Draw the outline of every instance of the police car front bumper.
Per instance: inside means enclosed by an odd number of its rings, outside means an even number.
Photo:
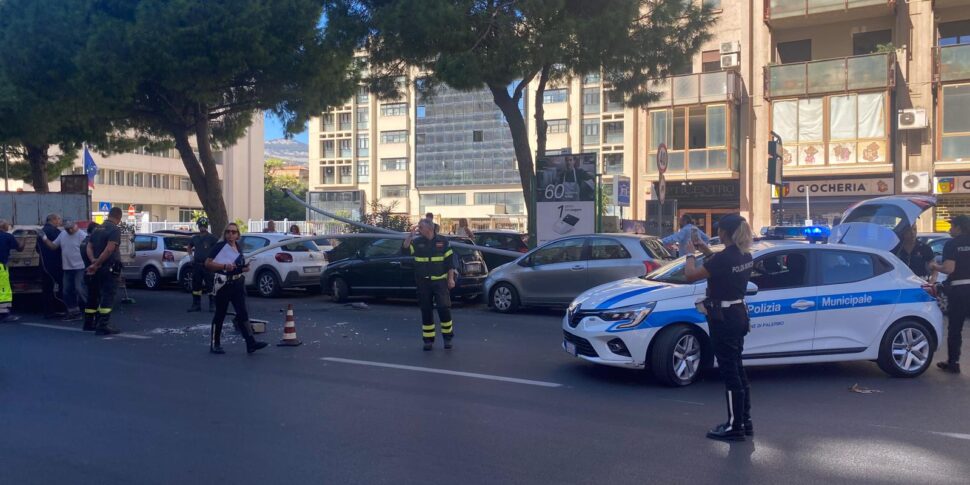
[[[608,332],[607,329],[613,326],[613,322],[605,322],[595,317],[585,317],[573,327],[568,314],[563,318],[563,340],[561,344],[562,349],[575,357],[598,364],[631,369],[641,369],[645,368],[646,349],[657,329],[651,328],[639,329],[635,331],[615,332]]]

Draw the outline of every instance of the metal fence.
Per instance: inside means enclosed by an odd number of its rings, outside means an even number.
[[[338,234],[346,232],[344,223],[334,222],[290,221],[285,219],[274,221],[276,232],[289,232],[291,226],[297,226],[302,234],[308,235],[313,234],[323,235],[330,234]],[[196,223],[191,222],[161,221],[155,222],[140,222],[139,227],[139,232],[148,233],[164,230],[197,231]],[[267,226],[269,221],[263,220],[250,220],[243,222],[241,229],[247,232],[254,233],[262,232]]]

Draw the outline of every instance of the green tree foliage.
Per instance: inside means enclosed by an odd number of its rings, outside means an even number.
[[[99,98],[98,91],[86,85],[72,59],[73,54],[81,49],[89,32],[87,23],[78,19],[77,13],[84,9],[85,0],[2,0],[0,4],[0,74],[0,142],[8,146],[10,177],[30,183],[37,192],[48,192],[48,182],[54,180],[74,162],[82,142],[104,142],[104,132],[110,130],[111,115],[106,111],[108,104]],[[56,146],[59,153],[51,156]]]
[[[323,30],[324,5],[318,0],[3,0],[3,6],[45,4],[32,10],[24,26],[43,26],[72,40],[68,43],[42,35],[24,35],[23,43],[38,43],[30,56],[22,55],[21,64],[50,63],[69,71],[67,87],[57,81],[63,77],[54,70],[36,81],[45,89],[52,88],[66,107],[86,106],[96,100],[105,103],[99,109],[112,124],[104,133],[138,134],[155,141],[170,143],[176,147],[215,232],[220,232],[229,220],[224,202],[215,152],[240,140],[258,112],[271,111],[292,132],[302,131],[309,117],[349,98],[357,85],[353,59],[354,43],[341,42]],[[7,18],[21,16],[17,8]],[[59,112],[44,117],[62,119]]]
[[[631,106],[641,106],[657,98],[650,81],[666,77],[688,63],[706,39],[715,17],[702,3],[669,0],[329,0],[329,28],[364,45],[369,56],[369,82],[383,97],[396,95],[395,78],[415,70],[428,76],[422,88],[433,95],[435,85],[443,83],[460,90],[488,88],[507,121],[513,140],[522,187],[529,210],[529,234],[535,234],[534,194],[535,168],[526,123],[520,106],[530,82],[537,79],[538,91],[534,103],[537,155],[545,154],[545,122],[541,96],[547,85],[568,77],[600,72],[618,97]]]
[[[375,199],[368,204],[368,209],[366,213],[362,215],[361,222],[365,224],[401,232],[405,232],[409,230],[410,226],[410,221],[408,217],[396,211],[397,203],[395,202],[389,205],[384,205]],[[346,227],[346,232],[351,233],[365,233],[370,231],[357,226],[347,224]]]
[[[295,220],[304,220],[306,216],[306,208],[284,194],[283,189],[290,189],[299,197],[305,200],[308,186],[296,176],[279,173],[278,171],[287,165],[283,160],[272,158],[265,161],[264,169],[265,201],[264,209],[266,220],[280,220],[284,219]]]

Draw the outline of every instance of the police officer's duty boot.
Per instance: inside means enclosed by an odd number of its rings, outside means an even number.
[[[222,325],[216,325],[211,325],[210,348],[210,353],[217,354],[225,354],[225,352],[221,346],[221,337]]]
[[[750,414],[751,407],[750,396],[750,388],[745,386],[743,401],[743,410],[742,421],[745,436],[754,436],[753,425]]]
[[[85,310],[84,316],[83,331],[96,331],[96,313],[91,313]]]
[[[193,294],[192,296],[193,300],[191,307],[186,311],[191,312],[202,312],[201,305],[201,296]]]
[[[111,314],[109,313],[99,313],[96,319],[97,324],[95,331],[96,335],[112,335],[117,334],[122,332],[110,324]]]
[[[742,418],[744,410],[744,391],[734,391],[728,390],[726,394],[728,410],[728,422],[719,425],[707,433],[708,438],[725,441],[745,441],[745,431],[742,422]]]
[[[253,334],[251,326],[248,319],[243,320],[236,316],[233,321],[238,332],[242,335],[245,340],[247,349],[247,353],[253,353],[268,346],[267,342],[256,341]]]

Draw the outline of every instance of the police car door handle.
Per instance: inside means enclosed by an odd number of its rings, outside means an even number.
[[[792,308],[799,310],[806,310],[815,307],[815,302],[808,300],[799,300],[792,304]]]
[[[572,271],[577,271],[584,270],[585,268],[584,266],[580,265],[576,265],[571,268]]]
[[[391,265],[400,266],[402,263],[399,261],[391,261],[390,263]]]

